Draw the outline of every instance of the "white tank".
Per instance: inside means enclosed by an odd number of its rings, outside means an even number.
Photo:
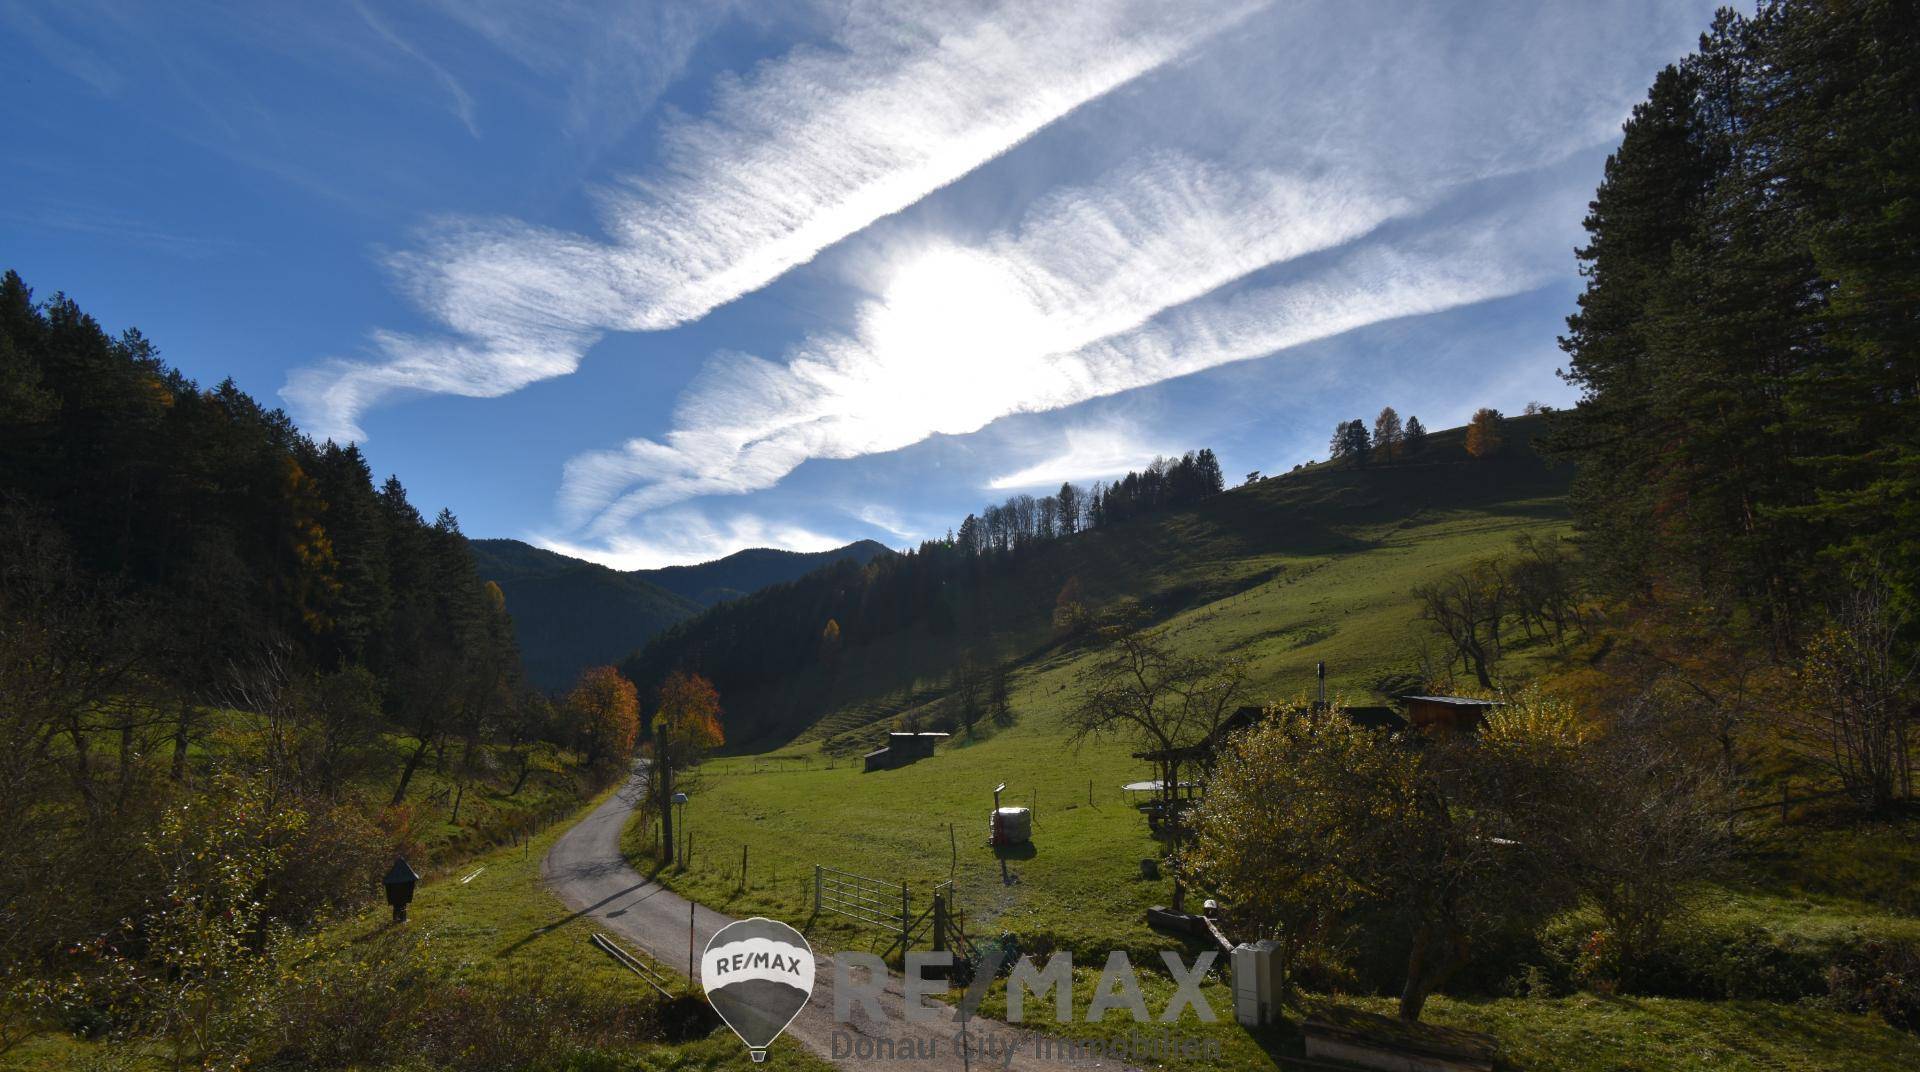
[[[1030,809],[1023,807],[1001,807],[994,813],[993,822],[994,842],[998,844],[1013,845],[1028,843],[1031,839],[1032,820]]]

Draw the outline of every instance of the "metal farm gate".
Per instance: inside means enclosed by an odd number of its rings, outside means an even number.
[[[904,882],[889,882],[815,864],[815,911],[835,913],[893,935],[893,940],[882,954],[883,958],[898,948],[903,956],[921,936],[930,934],[932,950],[970,951],[971,945],[959,926],[953,904],[953,881],[939,883],[930,890],[930,903],[916,916],[913,910],[910,886]]]

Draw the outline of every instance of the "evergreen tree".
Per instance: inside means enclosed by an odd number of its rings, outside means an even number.
[[[1427,432],[1424,426],[1416,416],[1409,416],[1406,421],[1402,439],[1403,453],[1407,456],[1414,456],[1419,454],[1424,450]]]
[[[1012,725],[1015,720],[1010,701],[1010,690],[1009,673],[1005,664],[998,664],[992,670],[987,704],[989,718],[995,726],[1003,728]]]
[[[1920,553],[1911,539],[1920,487],[1920,348],[1915,347],[1920,248],[1911,207],[1920,178],[1920,43],[1901,4],[1792,0],[1763,6],[1752,18],[1722,11],[1696,54],[1663,72],[1628,124],[1586,221],[1590,242],[1579,251],[1587,286],[1563,344],[1570,358],[1566,377],[1582,390],[1578,407],[1556,415],[1551,448],[1579,459],[1573,510],[1590,557],[1615,593],[1635,598],[1683,592],[1705,605],[1750,610],[1779,651],[1803,634],[1804,606],[1849,564],[1875,564],[1906,602],[1920,589]]]
[[[1362,419],[1355,419],[1337,424],[1330,445],[1330,457],[1334,460],[1353,458],[1357,464],[1364,465],[1372,445],[1366,425]]]
[[[1059,531],[1062,536],[1072,536],[1080,530],[1083,496],[1079,489],[1069,482],[1065,482],[1061,487],[1056,497],[1059,505]]]

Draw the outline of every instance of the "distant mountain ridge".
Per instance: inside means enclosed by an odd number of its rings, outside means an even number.
[[[744,550],[709,563],[625,572],[536,547],[515,539],[477,539],[469,541],[481,578],[500,584],[530,682],[544,689],[566,688],[587,666],[616,663],[634,653],[657,633],[718,603],[796,579],[816,569],[849,559],[862,564],[890,550],[876,541],[864,540],[826,551],[809,553],[760,548]]]

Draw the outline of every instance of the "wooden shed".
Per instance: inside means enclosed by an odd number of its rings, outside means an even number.
[[[903,766],[923,758],[931,758],[938,743],[950,735],[943,732],[907,732],[897,731],[889,733],[887,746],[865,754],[863,758],[864,771],[872,771]]]
[[[1490,709],[1504,705],[1499,701],[1476,698],[1438,695],[1407,695],[1398,697],[1405,707],[1407,720],[1414,728],[1424,732],[1452,730],[1474,731]]]

